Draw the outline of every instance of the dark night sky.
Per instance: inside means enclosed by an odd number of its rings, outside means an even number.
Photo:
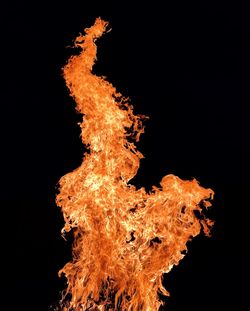
[[[137,148],[145,155],[137,176],[132,182],[137,186],[157,185],[162,177],[168,173],[172,173],[184,179],[197,178],[203,186],[212,188],[215,192],[214,207],[208,214],[216,221],[212,238],[199,237],[190,242],[188,255],[166,278],[165,284],[171,293],[167,310],[223,310],[229,307],[242,310],[250,306],[248,290],[245,285],[249,279],[249,197],[249,102],[250,9],[239,2],[221,1],[176,1],[170,5],[163,5],[164,1],[145,1],[92,1],[38,2],[16,1],[2,7],[1,30],[2,53],[1,74],[5,81],[1,97],[1,154],[2,158],[1,181],[1,208],[9,214],[1,219],[4,230],[2,240],[7,242],[7,247],[2,247],[2,255],[11,268],[5,269],[9,283],[5,286],[12,302],[6,310],[46,311],[58,298],[58,293],[64,283],[58,279],[57,272],[70,258],[70,243],[63,240],[59,234],[64,222],[59,210],[55,205],[56,184],[61,176],[79,166],[84,149],[80,141],[78,124],[80,117],[75,113],[73,100],[69,96],[61,75],[61,68],[74,51],[68,47],[83,28],[91,26],[98,15],[110,22],[111,31],[98,41],[98,62],[93,72],[107,77],[123,95],[130,97],[137,113],[149,115],[150,119],[146,123],[146,130]]]

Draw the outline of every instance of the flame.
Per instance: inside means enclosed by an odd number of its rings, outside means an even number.
[[[139,189],[128,183],[136,174],[139,167],[139,160],[144,157],[136,148],[133,141],[137,142],[144,131],[142,120],[146,117],[133,115],[133,108],[128,102],[105,78],[93,75],[92,68],[96,60],[97,48],[95,42],[106,30],[108,23],[98,18],[92,27],[85,29],[85,35],[79,35],[75,41],[75,46],[81,48],[80,54],[70,58],[63,71],[67,86],[77,105],[77,111],[84,116],[81,125],[81,138],[87,149],[81,166],[62,177],[59,183],[60,190],[56,200],[64,215],[65,223],[62,233],[74,231],[73,259],[60,270],[59,275],[64,274],[67,279],[67,287],[61,301],[62,310],[159,310],[161,303],[157,294],[170,295],[162,284],[162,275],[167,273],[184,257],[187,241],[199,234],[202,228],[207,236],[213,222],[203,217],[196,216],[212,204],[208,201],[213,197],[213,190],[200,187],[196,180],[184,181],[173,175],[167,175],[160,181],[160,189],[154,186],[148,194],[144,188]]]

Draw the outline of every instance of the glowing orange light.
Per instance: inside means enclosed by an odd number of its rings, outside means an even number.
[[[81,48],[81,53],[70,58],[64,69],[64,76],[67,85],[77,105],[77,111],[83,115],[83,121],[80,125],[82,140],[87,149],[81,166],[61,178],[60,183],[60,192],[57,196],[57,205],[61,207],[65,221],[63,233],[73,230],[74,234],[73,257],[72,261],[66,264],[60,272],[66,276],[68,285],[61,302],[62,310],[158,310],[161,304],[157,292],[168,295],[168,291],[162,286],[162,274],[170,271],[184,256],[183,251],[187,249],[186,244],[191,238],[199,234],[202,228],[207,236],[212,225],[210,220],[197,218],[195,211],[202,213],[202,206],[206,208],[211,205],[208,200],[213,196],[213,190],[201,188],[196,180],[184,181],[173,175],[166,175],[160,182],[161,188],[153,187],[151,192],[147,193],[144,188],[138,189],[128,181],[136,175],[142,155],[132,141],[138,141],[143,129],[142,122],[143,116],[134,116],[132,107],[112,85],[103,78],[92,74],[92,68],[96,59],[96,49],[95,40],[105,32],[108,23],[98,18],[92,27],[85,29],[85,35],[81,35],[76,38],[75,45]]]

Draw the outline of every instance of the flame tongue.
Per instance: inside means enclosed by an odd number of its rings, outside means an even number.
[[[107,24],[98,18],[93,26],[85,30],[85,36],[81,35],[75,40],[75,45],[83,48],[79,55],[71,57],[64,69],[64,76],[68,87],[77,104],[77,110],[85,116],[81,126],[82,132],[81,137],[88,150],[80,167],[60,179],[60,192],[57,197],[57,203],[61,208],[66,222],[62,232],[74,230],[73,260],[65,265],[61,271],[67,278],[68,286],[62,301],[65,310],[158,310],[161,304],[158,298],[158,291],[165,295],[169,294],[162,284],[162,274],[170,271],[182,258],[188,240],[200,233],[201,227],[207,235],[212,222],[206,219],[201,221],[195,216],[194,209],[201,212],[200,201],[206,207],[211,206],[207,199],[212,197],[213,191],[199,186],[196,180],[184,181],[173,175],[166,175],[160,183],[161,188],[153,187],[152,193],[147,193],[144,188],[138,189],[127,183],[137,172],[142,155],[136,148],[132,141],[138,141],[140,135],[143,131],[142,120],[145,116],[134,116],[133,109],[111,84],[101,77],[96,76],[91,72],[96,58],[96,49],[95,40],[105,32]]]

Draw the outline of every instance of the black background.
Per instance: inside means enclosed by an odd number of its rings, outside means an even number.
[[[137,147],[145,155],[137,176],[132,182],[138,187],[156,185],[165,174],[172,173],[184,179],[197,178],[204,187],[211,187],[215,192],[214,207],[208,214],[216,221],[212,238],[197,237],[189,245],[188,255],[165,279],[164,283],[171,294],[166,310],[223,310],[229,307],[242,310],[250,306],[248,297],[249,245],[249,165],[249,69],[250,12],[248,7],[237,1],[170,1],[154,1],[95,1],[35,2],[16,1],[2,7],[1,27],[2,61],[1,124],[1,210],[7,212],[8,216],[2,216],[2,242],[7,241],[7,247],[2,246],[1,257],[7,260],[8,266],[2,266],[2,273],[7,275],[7,283],[2,282],[8,294],[2,302],[8,304],[7,310],[46,310],[59,299],[59,291],[65,283],[57,277],[57,272],[70,258],[70,242],[65,242],[59,233],[63,225],[62,215],[55,205],[56,185],[60,177],[80,165],[84,149],[80,141],[78,124],[80,116],[75,113],[73,100],[69,96],[61,74],[61,69],[74,50],[67,48],[84,28],[92,25],[97,16],[110,22],[111,31],[98,41],[98,61],[94,69],[95,74],[104,75],[126,96],[130,97],[137,113],[148,115],[150,119],[146,123],[146,131]]]

